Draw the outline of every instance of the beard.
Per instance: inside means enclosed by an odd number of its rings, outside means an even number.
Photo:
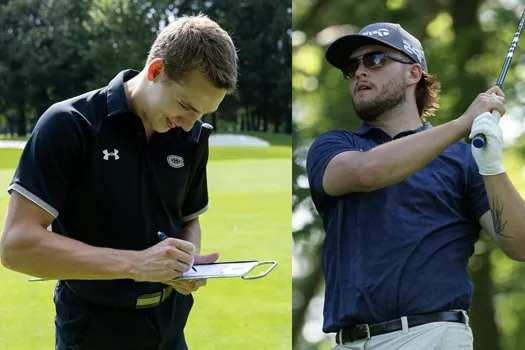
[[[406,86],[401,82],[396,82],[396,78],[394,78],[384,85],[382,89],[378,91],[376,96],[371,98],[363,97],[356,101],[354,96],[352,99],[353,108],[360,119],[364,121],[373,121],[377,119],[386,112],[405,102],[405,92]]]

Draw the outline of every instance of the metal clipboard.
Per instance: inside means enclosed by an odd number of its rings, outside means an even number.
[[[201,279],[224,278],[235,278],[240,277],[241,279],[250,280],[262,278],[268,275],[278,264],[276,261],[270,260],[261,261],[253,260],[241,261],[223,262],[207,264],[194,265],[197,272],[190,270],[174,280],[194,280]],[[249,273],[259,266],[263,265],[270,265],[265,271],[253,276],[249,276]]]

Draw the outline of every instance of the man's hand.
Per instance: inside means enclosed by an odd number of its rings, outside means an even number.
[[[484,134],[487,142],[483,148],[477,148],[472,145],[471,146],[473,156],[478,166],[480,175],[494,175],[504,173],[505,170],[502,164],[502,154],[503,146],[502,131],[498,121],[490,112],[486,112],[478,116],[475,120],[474,120],[469,138],[472,139],[478,134]]]
[[[505,114],[506,110],[504,93],[498,86],[494,86],[488,90],[484,93],[479,94],[469,107],[458,120],[465,128],[465,130],[472,130],[474,120],[479,116],[486,112],[490,112],[496,109],[502,117]]]
[[[197,280],[180,280],[182,281],[172,280],[164,281],[163,283],[171,286],[178,292],[184,295],[187,295],[198,290],[201,287],[207,284],[207,279],[199,279]],[[203,264],[214,263],[218,259],[219,255],[218,253],[214,253],[206,255],[202,255],[195,253],[193,254],[194,260],[194,265]]]
[[[132,275],[135,281],[160,282],[178,277],[189,270],[194,263],[194,256],[195,246],[190,242],[184,240],[172,238],[168,238],[154,246],[142,251],[138,252],[139,256],[135,264]]]

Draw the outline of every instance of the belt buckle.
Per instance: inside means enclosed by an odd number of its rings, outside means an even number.
[[[371,337],[369,326],[368,324],[360,324],[362,325],[357,325],[354,327],[355,331],[355,332],[364,333],[366,334],[366,339],[370,339]],[[360,338],[358,339],[362,339],[364,338]]]
[[[156,307],[166,300],[171,294],[174,289],[170,286],[169,286],[158,292],[139,296],[136,301],[135,308],[139,309],[146,308]]]
[[[149,308],[154,307],[160,304],[162,300],[162,292],[163,291],[155,293],[142,295],[137,298],[135,307],[136,309]]]

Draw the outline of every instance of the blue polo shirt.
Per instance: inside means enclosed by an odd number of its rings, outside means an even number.
[[[52,231],[93,246],[140,251],[159,243],[157,232],[162,231],[171,237],[180,238],[182,223],[197,217],[208,209],[208,196],[206,170],[208,155],[207,148],[200,159],[194,159],[194,150],[200,134],[202,121],[195,122],[192,131],[186,132],[181,128],[172,129],[165,133],[156,133],[148,142],[142,121],[128,103],[123,84],[138,74],[136,70],[124,70],[112,79],[107,86],[52,105],[39,119],[22,155],[8,191],[17,191],[53,216]],[[137,282],[129,279],[114,280],[71,280],[65,282],[76,294],[94,302],[104,304],[127,304],[142,295],[157,292],[167,286],[160,283]],[[193,162],[198,162],[195,173],[190,177],[190,168]]]
[[[315,140],[308,153],[307,170],[313,202],[322,220],[326,235],[322,253],[322,265],[326,283],[323,332],[330,333],[354,325],[366,323],[371,324],[395,319],[403,316],[459,309],[469,310],[472,296],[472,284],[467,273],[468,258],[472,255],[481,229],[478,218],[490,209],[483,182],[471,153],[470,145],[462,141],[453,144],[425,167],[400,183],[370,192],[354,193],[336,197],[328,195],[322,188],[323,174],[330,160],[339,153],[347,151],[366,151],[393,139],[383,131],[363,124],[358,132],[337,130],[326,133]],[[394,140],[416,132],[422,132],[431,126],[427,123],[417,130],[407,131],[395,136]]]

